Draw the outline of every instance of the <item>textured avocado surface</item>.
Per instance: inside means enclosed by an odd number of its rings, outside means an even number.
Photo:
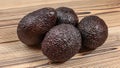
[[[74,25],[66,24],[62,24],[58,25],[54,27],[51,29],[50,30],[46,35],[42,43],[42,48],[43,54],[47,56],[52,62],[64,62],[66,61],[75,55],[79,50],[81,46],[81,40],[80,42],[81,38],[81,35],[78,29],[73,26]]]
[[[57,23],[60,24],[62,23],[67,24],[71,24],[75,26],[76,26],[78,22],[78,18],[76,14],[73,9],[65,7],[60,7],[56,9],[57,15]]]
[[[95,49],[100,46],[104,43],[108,36],[108,28],[104,21],[102,21],[104,20],[98,17],[99,16],[95,16],[91,15],[93,16],[87,16],[81,20],[78,26],[79,31],[80,30],[82,38],[82,46],[83,50],[85,48],[91,49]]]
[[[25,44],[29,46],[35,47],[39,47],[42,40],[43,40],[44,36],[46,33],[47,31],[48,33],[49,29],[56,25],[57,14],[55,10],[52,8],[44,8],[40,9],[28,14],[22,18],[18,25],[17,30],[18,38]]]

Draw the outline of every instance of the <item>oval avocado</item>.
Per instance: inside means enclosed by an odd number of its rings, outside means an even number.
[[[57,15],[57,24],[61,24],[62,23],[67,24],[71,24],[75,26],[76,26],[78,22],[78,18],[76,14],[73,9],[65,7],[60,7],[56,9]]]
[[[66,24],[61,24],[59,25],[58,25],[54,27],[51,29],[50,30],[46,35],[42,43],[42,50],[43,54],[47,56],[48,58],[49,59],[53,62],[64,62],[68,60],[72,57],[77,53],[78,53],[81,46],[81,40],[80,42],[81,38],[81,35],[78,29],[73,26],[74,25]]]
[[[87,49],[93,50],[100,46],[104,43],[108,36],[108,28],[105,22],[104,21],[104,20],[97,16],[91,15],[92,16],[87,16],[82,19],[78,25],[78,29],[80,30],[82,38],[82,49],[89,48]]]
[[[44,37],[45,34],[47,34],[45,33],[49,31],[49,29],[56,25],[56,21],[57,17],[56,11],[52,8],[46,7],[48,8],[44,8],[34,11],[33,12],[28,14],[22,18],[18,25],[17,29],[17,33],[18,37],[20,40],[21,41],[25,44],[31,47],[41,47],[40,44]]]

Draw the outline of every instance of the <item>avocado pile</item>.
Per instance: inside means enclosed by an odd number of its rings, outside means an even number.
[[[76,53],[81,52],[81,50],[83,50],[88,49],[93,50],[100,46],[104,43],[108,36],[108,28],[103,19],[102,19],[97,16],[92,15],[84,17],[80,22],[76,14],[73,9],[66,7],[60,7],[56,9],[48,7],[46,7],[32,12],[23,17],[19,23],[17,29],[17,33],[19,40],[28,46],[33,48],[37,48],[41,49],[44,55],[46,55],[51,62],[64,62],[68,60],[73,57]]]

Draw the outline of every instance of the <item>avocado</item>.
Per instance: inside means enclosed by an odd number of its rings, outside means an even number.
[[[56,25],[57,15],[56,11],[55,10],[55,9],[47,7],[48,8],[42,8],[38,10],[34,11],[33,12],[28,14],[22,18],[18,25],[17,29],[17,33],[18,37],[20,40],[21,41],[25,44],[31,47],[41,47],[40,44],[42,41],[47,31],[48,33],[49,29]]]
[[[105,22],[104,21],[104,20],[97,16],[91,15],[92,16],[87,16],[82,19],[78,25],[78,28],[81,33],[82,39],[82,49],[80,50],[87,49],[85,48],[92,50],[93,50],[100,46],[104,43],[108,36],[108,28]]]
[[[70,24],[61,24],[59,25],[58,25],[54,27],[48,32],[47,33],[42,43],[42,48],[41,48],[44,55],[46,55],[51,62],[55,62],[60,63],[64,62],[68,60],[72,57],[77,53],[78,53],[81,46],[81,35],[78,29],[72,25]]]
[[[71,24],[75,26],[76,26],[78,22],[78,18],[76,14],[73,9],[65,7],[60,7],[56,9],[57,15],[57,24],[61,24],[62,23],[67,24]]]

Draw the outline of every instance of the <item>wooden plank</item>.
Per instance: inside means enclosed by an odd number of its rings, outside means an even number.
[[[0,29],[1,33],[0,34],[0,43],[8,42],[13,41],[14,41],[18,40],[16,32],[17,32],[16,29],[16,27],[14,26],[10,26],[12,27],[6,27],[2,29]]]
[[[77,66],[83,66],[88,65],[93,63],[97,63],[97,61],[103,60],[106,61],[106,58],[111,58],[115,57],[118,58],[117,56],[119,55],[120,51],[119,52],[120,47],[118,46],[117,45],[116,49],[110,48],[106,49],[102,48],[104,49],[100,49],[104,51],[96,50],[88,54],[84,55],[78,54],[68,61],[62,64],[48,64],[48,60],[45,56],[41,55],[41,51],[37,50],[39,51],[38,53],[36,49],[36,52],[28,48],[27,47],[21,47],[24,45],[20,46],[19,44],[18,49],[19,47],[21,51],[18,50],[17,52],[16,50],[17,53],[14,52],[14,50],[13,51],[14,53],[7,52],[12,55],[7,55],[6,53],[5,57],[6,55],[6,60],[5,58],[3,62],[2,60],[4,59],[1,59],[0,67],[12,67],[10,68],[17,67],[23,67],[21,68],[26,67],[41,67],[39,66],[48,67],[69,67],[70,65],[70,67],[74,66],[72,67]],[[9,46],[11,46],[14,48],[12,49],[17,49],[13,47],[16,47],[15,46],[14,43],[10,43],[13,44],[13,45],[8,44]],[[6,44],[5,44],[1,47],[5,47],[3,46],[8,45]],[[24,50],[24,48],[26,49],[23,53],[22,50]],[[10,48],[7,46],[4,48],[8,48],[6,47]],[[34,63],[33,64],[33,65],[30,64]],[[120,46],[120,43],[118,43],[119,44]],[[113,45],[115,44],[110,44]],[[22,55],[17,55],[20,54]],[[100,61],[102,62],[104,61]]]
[[[81,1],[83,0],[73,0],[75,1],[72,0],[67,0],[63,1],[57,0],[51,0],[53,1],[46,0],[42,1],[44,0],[29,0],[31,1],[27,0],[22,0],[18,1],[14,0],[8,0],[10,1],[6,0],[2,0],[4,1],[0,1],[1,7],[0,5],[0,9],[16,8],[23,7],[31,6],[42,5],[47,5],[45,6],[52,4],[58,4],[58,6],[62,6],[60,5],[64,6],[64,4],[68,5],[69,6],[74,6],[72,7],[77,6],[81,5],[79,6],[84,8],[85,7],[90,7],[88,6],[92,7],[90,6],[97,7],[101,7],[107,5],[109,5],[105,7],[107,7],[107,8],[112,6],[109,6],[110,5],[117,6],[119,4],[119,0],[113,0],[115,1],[111,0],[105,0],[101,1],[97,0],[91,1],[87,0]],[[72,4],[69,2],[73,2],[74,5],[70,5]],[[74,3],[75,2],[75,5]]]
[[[9,20],[11,20],[17,23],[16,24],[17,24],[19,22],[14,20],[18,20],[20,19],[25,15],[28,13],[29,13],[35,10],[39,9],[43,7],[50,6],[48,7],[53,7],[55,8],[61,6],[61,5],[70,7],[74,9],[79,16],[83,16],[89,15],[93,14],[91,15],[97,14],[97,15],[101,14],[104,15],[100,17],[104,17],[103,18],[107,16],[106,14],[112,13],[113,16],[114,14],[114,16],[108,19],[107,17],[108,21],[106,22],[110,22],[111,24],[111,21],[109,21],[111,18],[116,19],[114,18],[117,18],[116,20],[120,21],[118,20],[120,19],[117,19],[120,18],[115,16],[120,16],[120,15],[117,14],[120,12],[120,7],[119,9],[120,5],[120,2],[116,0],[113,2],[111,1],[113,0],[107,0],[103,1],[95,0],[94,2],[87,0],[83,1],[77,0],[74,1],[70,0],[65,0],[67,1],[63,3],[60,1],[61,2],[57,1],[57,3],[52,3],[55,1],[50,2],[50,4],[48,4],[44,1],[42,1],[46,3],[46,4],[43,5],[43,4],[32,6],[28,6],[16,8],[12,8],[6,9],[0,11],[0,25],[6,25],[4,24],[9,25],[7,24]],[[21,0],[20,2],[24,1],[23,2],[23,3],[26,2],[25,3],[28,1],[26,1]],[[14,0],[10,2],[13,2],[12,6],[13,4],[14,6]],[[86,14],[82,15],[84,14],[81,14],[81,12]],[[11,24],[15,24],[15,23],[12,23],[11,21]],[[6,21],[7,19],[7,23],[5,23]],[[79,3],[80,5],[80,6],[78,5]],[[3,3],[4,5],[4,0]],[[89,13],[84,13],[87,12]],[[27,2],[29,3],[29,1]],[[35,0],[34,2],[36,2]],[[48,0],[47,2],[49,2]],[[79,17],[81,18],[83,17]],[[10,24],[10,22],[8,23]],[[6,0],[5,1],[6,3]]]
[[[0,58],[1,58],[0,61],[1,61],[0,63],[0,67],[6,66],[10,67],[9,66],[25,65],[26,67],[26,64],[30,64],[34,62],[34,63],[38,63],[36,62],[40,63],[35,65],[35,66],[38,65],[42,65],[44,61],[45,65],[48,61],[48,59],[43,55],[42,54],[40,50],[35,50],[27,47],[23,44],[20,42],[13,42],[11,43],[6,43],[0,44],[0,54],[4,54],[5,55],[1,55]],[[120,43],[119,41],[115,41],[111,43],[110,41],[109,44],[102,45],[104,46],[97,49],[92,52],[85,53],[85,55],[79,54],[78,54],[71,59],[72,61],[73,59],[76,60],[75,58],[78,58],[88,56],[87,58],[90,58],[91,55],[91,57],[96,56],[98,56],[104,53],[105,53],[105,55],[109,53],[111,53],[111,54],[115,52],[116,54],[116,51],[120,52],[120,51],[117,51],[120,49],[119,47]],[[111,44],[110,46],[107,45]],[[108,46],[107,48],[104,47]],[[100,59],[102,58],[97,58]],[[117,46],[116,44],[117,42]],[[109,55],[108,57],[110,57]],[[77,61],[76,63],[78,63]],[[111,46],[113,47],[110,47]],[[7,58],[4,58],[5,57]]]
[[[104,19],[108,26],[110,27],[110,26],[116,26],[119,25],[119,22],[118,21],[120,21],[119,19],[120,15],[118,15],[120,13],[120,8],[119,9],[109,10],[106,11],[105,9],[104,11],[95,11],[95,10],[91,11],[90,13],[87,14],[87,12],[84,11],[77,11],[77,10],[75,10],[78,15],[80,20],[85,16],[87,16],[87,15],[97,15],[100,16],[101,18]],[[17,14],[17,13],[15,15],[7,15],[7,16],[2,16],[2,15],[0,15],[0,27],[2,27],[2,26],[17,25],[19,23],[20,19],[24,16],[24,14]],[[19,15],[19,16],[16,16],[16,15]],[[19,16],[21,16],[19,17]],[[111,17],[109,18],[109,17]],[[113,23],[113,22],[115,22]],[[22,13],[22,12],[21,13]]]
[[[86,11],[79,11],[81,10],[74,9],[78,15],[80,20],[85,16],[90,15],[97,15],[104,19],[107,24],[109,27],[114,26],[120,25],[118,21],[120,21],[119,19],[120,15],[119,16],[120,10],[120,8],[115,8],[117,9],[112,10],[114,9],[104,10],[91,10],[90,13]],[[4,12],[8,10],[2,11],[1,10],[0,17],[1,17],[0,20],[0,27],[5,26],[13,25],[17,25],[22,17],[26,14],[30,12],[31,11],[27,12],[26,10],[28,9],[21,8],[21,10],[20,9],[12,11],[8,12],[10,11],[6,12]],[[21,11],[23,10],[24,10],[26,11]],[[111,18],[108,18],[109,17]]]
[[[44,0],[29,0],[31,1],[27,0],[18,0],[20,1],[12,0],[3,0],[5,1],[0,1],[0,4],[3,6],[0,6],[0,9],[5,9],[12,8],[16,8],[29,6],[42,5],[52,4],[59,3],[71,2],[72,0],[67,0],[63,1],[57,0],[51,0],[53,1],[46,0],[42,1]],[[76,1],[78,0],[73,0],[75,1]]]
[[[10,26],[2,27],[0,29],[1,33],[0,34],[0,43],[8,43],[14,41],[12,42],[19,40],[17,36],[17,30],[16,32],[17,28],[16,30],[16,25],[12,25],[14,26]],[[119,33],[120,35],[120,30],[117,29],[120,29],[120,26],[115,26],[117,27],[110,27],[109,30],[109,35],[106,43],[112,41],[120,40],[120,36]]]

